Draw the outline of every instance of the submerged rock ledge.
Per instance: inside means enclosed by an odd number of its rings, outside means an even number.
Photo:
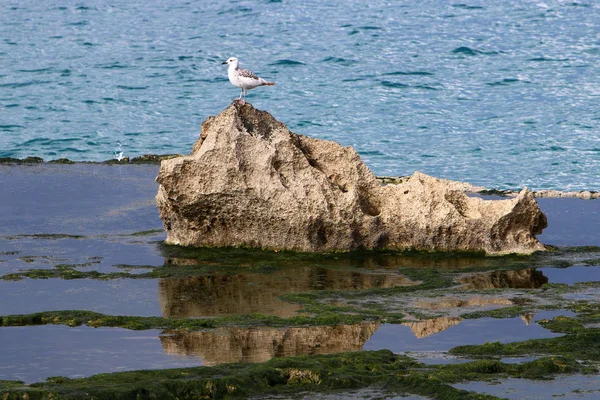
[[[394,185],[383,185],[363,163],[355,150],[330,141],[315,139],[294,133],[267,112],[257,110],[250,104],[241,105],[235,102],[217,116],[207,118],[203,124],[200,138],[194,145],[191,155],[162,160],[157,180],[159,188],[156,200],[160,215],[167,232],[166,243],[186,246],[249,247],[310,252],[328,252],[374,249],[443,251],[483,251],[489,254],[528,253],[546,249],[535,237],[547,226],[546,218],[539,208],[531,192],[525,189],[514,199],[489,201],[469,197],[454,184],[417,172],[405,181]]]

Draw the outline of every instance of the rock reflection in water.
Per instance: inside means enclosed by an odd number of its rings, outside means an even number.
[[[403,325],[408,326],[413,333],[417,338],[422,338],[444,331],[449,328],[460,323],[463,319],[459,317],[441,317],[439,318],[431,319],[415,322],[407,323],[403,323]]]
[[[475,296],[467,299],[449,298],[445,298],[434,302],[422,301],[416,301],[414,304],[415,307],[435,310],[450,308],[487,307],[485,306],[513,305],[514,303],[509,299],[498,297],[487,297]]]
[[[361,350],[365,342],[369,340],[378,327],[379,323],[363,323],[351,325],[276,328],[264,327],[243,328],[239,327],[226,327],[208,331],[186,332],[178,332],[160,337],[164,351],[169,354],[189,356],[193,355],[201,358],[206,366],[234,362],[263,362],[275,357],[300,355],[327,354]]]
[[[401,254],[378,254],[376,255],[346,259],[339,259],[335,260],[335,265],[344,265],[350,267],[369,269],[376,269],[419,268],[417,269],[431,268],[453,270],[468,268],[478,268],[495,265],[496,260],[492,258],[458,256],[454,257],[450,255],[414,254],[407,255]]]
[[[538,288],[548,282],[548,278],[544,276],[542,272],[532,268],[527,269],[503,271],[496,271],[471,275],[457,279],[459,282],[465,284],[464,288],[469,289],[481,289],[504,288]]]
[[[217,316],[256,313],[260,313],[284,317],[293,316],[300,306],[280,300],[279,296],[288,293],[327,289],[336,290],[343,290],[377,288],[385,288],[410,285],[415,283],[404,276],[394,273],[370,273],[313,267],[280,269],[272,273],[245,273],[230,275],[199,276],[183,278],[161,279],[160,284],[160,297],[163,316],[171,317]]]
[[[535,315],[534,313],[529,313],[525,314],[520,317],[523,322],[527,325],[530,325],[531,321],[532,322]]]

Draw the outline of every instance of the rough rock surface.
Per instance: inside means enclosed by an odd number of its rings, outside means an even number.
[[[315,139],[293,133],[268,113],[257,110],[250,104],[234,103],[217,116],[208,118],[203,124],[200,139],[195,143],[191,155],[162,161],[157,181],[160,185],[156,199],[160,215],[167,232],[167,244],[202,246],[242,246],[315,252],[344,251],[359,249],[380,249],[444,251],[484,251],[489,254],[526,253],[545,249],[535,237],[547,224],[531,192],[525,189],[515,198],[504,200],[485,200],[468,196],[447,182],[417,172],[404,182],[396,185],[382,185],[361,160],[355,150],[330,141]]]

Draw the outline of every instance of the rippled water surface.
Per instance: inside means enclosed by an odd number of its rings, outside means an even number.
[[[257,0],[200,2],[99,0],[51,2],[5,0],[0,15],[0,157],[40,156],[46,159],[105,160],[121,149],[126,157],[150,153],[188,153],[204,119],[223,110],[240,92],[228,83],[223,59],[237,55],[243,65],[278,85],[251,91],[248,100],[287,124],[293,131],[354,146],[377,175],[405,175],[417,170],[434,175],[498,188],[573,189],[597,189],[600,171],[599,90],[600,3],[553,0],[534,2],[513,0],[456,2],[318,1]]]

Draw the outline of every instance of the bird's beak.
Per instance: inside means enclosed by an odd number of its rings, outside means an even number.
[[[227,61],[223,61],[225,62],[222,62],[222,64],[227,64]]]

